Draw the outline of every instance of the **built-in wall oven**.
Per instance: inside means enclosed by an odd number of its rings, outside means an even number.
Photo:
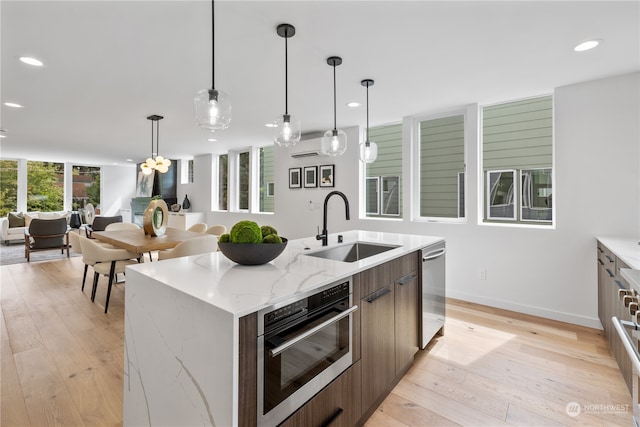
[[[347,278],[298,297],[295,301],[289,301],[266,308],[258,312],[258,415],[258,426],[274,426],[281,422],[327,385],[352,364],[352,336],[353,330],[352,313],[359,308],[352,304],[352,279]]]

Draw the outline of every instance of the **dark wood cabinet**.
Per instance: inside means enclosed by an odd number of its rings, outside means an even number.
[[[319,393],[311,400],[279,426],[284,427],[296,427],[300,426],[319,427],[325,426],[338,427],[353,427],[361,416],[361,362],[357,362]]]
[[[362,406],[365,418],[390,391],[404,373],[411,365],[418,349],[419,299],[418,253],[412,253],[360,273],[355,281],[359,285],[362,297],[360,301],[361,329],[362,393]]]
[[[353,304],[359,305],[359,309],[352,314],[353,324],[353,365],[283,422],[280,426],[329,426],[334,427],[359,425],[367,419],[411,365],[418,349],[419,335],[419,268],[420,262],[418,251],[353,275]],[[257,420],[256,407],[256,356],[257,316],[253,314],[240,319],[239,426],[255,425]]]
[[[396,346],[395,344],[396,356],[395,371],[396,375],[400,375],[413,363],[414,357],[418,349],[418,324],[419,320],[418,313],[418,276],[416,270],[396,280],[395,285],[395,332]]]
[[[385,393],[395,377],[395,325],[394,316],[395,308],[394,295],[395,285],[391,283],[379,289],[361,300],[361,357],[363,374],[362,385],[362,402],[363,408],[369,408]]]

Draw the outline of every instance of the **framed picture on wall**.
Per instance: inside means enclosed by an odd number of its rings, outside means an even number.
[[[308,167],[304,167],[304,187],[307,188],[314,188],[318,186],[317,183],[317,173],[318,169],[317,166],[306,166]]]
[[[335,187],[335,165],[321,165],[319,168],[320,183],[319,184],[320,187]]]
[[[290,168],[289,171],[289,188],[300,188],[302,187],[301,180],[301,168],[297,167],[299,168]]]

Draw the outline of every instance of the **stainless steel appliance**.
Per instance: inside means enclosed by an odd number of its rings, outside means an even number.
[[[306,295],[300,296],[295,300],[271,306],[258,312],[258,426],[274,426],[281,422],[327,385],[352,364],[352,314],[359,307],[352,305],[352,279],[348,278],[329,285]]]
[[[445,318],[445,290],[446,286],[445,273],[445,259],[446,247],[444,241],[426,247],[421,250],[422,260],[422,303],[421,341],[420,345],[423,350],[429,342],[438,332],[444,326]]]
[[[638,350],[638,333],[640,327],[639,323],[618,319],[615,315],[612,319],[613,324],[619,336],[632,364],[632,402],[633,424],[636,427],[640,427],[640,393],[638,388],[640,384],[639,380],[640,372],[640,354]],[[630,330],[631,334],[627,331]]]

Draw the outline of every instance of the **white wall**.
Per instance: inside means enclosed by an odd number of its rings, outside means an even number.
[[[295,238],[315,235],[322,220],[322,202],[330,188],[288,190],[288,167],[336,163],[336,188],[346,193],[351,203],[352,221],[345,222],[342,200],[332,199],[329,205],[329,231],[333,233],[349,229],[375,230],[441,236],[447,240],[447,295],[452,297],[592,327],[601,327],[597,315],[595,240],[596,236],[640,236],[640,72],[627,75],[561,87],[555,91],[555,175],[554,202],[557,216],[555,229],[500,227],[478,224],[478,162],[477,129],[473,125],[477,109],[469,108],[467,136],[467,224],[454,224],[408,221],[411,190],[405,187],[403,205],[405,220],[387,221],[357,218],[360,175],[357,146],[359,141],[357,128],[349,129],[348,151],[342,157],[327,161],[323,158],[292,159],[281,149],[276,149],[276,215],[258,215],[231,213],[209,213],[208,222],[232,226],[237,220],[251,218],[260,224],[269,223],[276,227],[284,237]],[[411,152],[408,144],[404,149],[404,167],[406,175],[411,173]],[[486,270],[486,280],[480,280],[480,270]],[[405,174],[405,186],[410,181]]]
[[[131,198],[135,197],[137,176],[137,169],[135,165],[117,166],[109,165],[101,166],[102,173],[101,182],[101,210],[100,215],[107,216],[119,215],[119,209],[130,209]]]

